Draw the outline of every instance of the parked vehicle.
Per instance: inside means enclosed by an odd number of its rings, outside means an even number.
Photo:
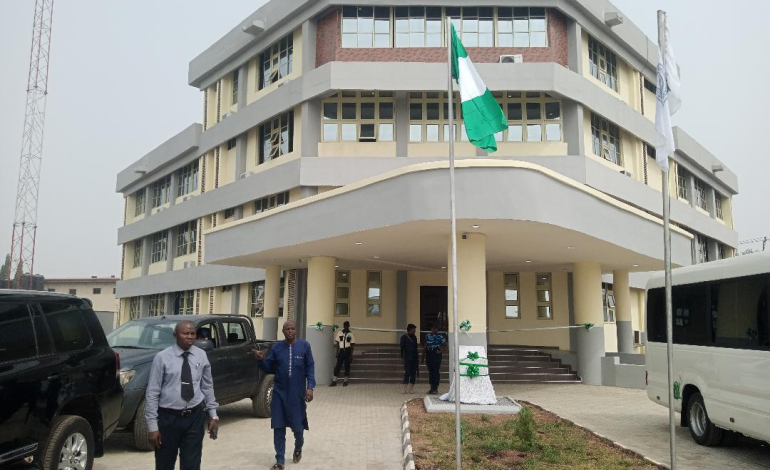
[[[681,412],[681,426],[689,426],[692,437],[700,445],[713,446],[731,443],[739,433],[770,443],[770,308],[767,303],[770,287],[770,253],[758,253],[674,270],[672,291],[674,379],[678,384],[680,398],[675,398],[675,409]],[[646,358],[648,379],[647,394],[652,401],[668,407],[665,294],[663,274],[655,274],[648,284],[647,305],[648,339]]]
[[[116,427],[121,408],[122,390],[119,381],[120,358],[109,346],[102,328],[88,300],[69,295],[29,291],[0,290],[0,465],[18,460],[33,458],[43,470],[70,468],[91,469],[94,457],[103,456],[103,442]]]
[[[147,438],[148,430],[145,418],[145,393],[149,378],[152,361],[157,353],[175,343],[173,335],[175,325],[184,319],[195,323],[199,338],[195,344],[206,351],[211,365],[216,399],[221,406],[248,398],[252,398],[252,414],[257,417],[270,417],[270,406],[273,388],[273,376],[265,373],[257,367],[257,361],[252,352],[254,348],[270,349],[271,342],[257,341],[250,317],[234,315],[175,315],[144,318],[128,322],[108,335],[109,344],[121,354],[122,366],[120,379],[125,391],[123,406],[118,426],[120,430],[132,431],[136,448],[140,450],[152,450]]]

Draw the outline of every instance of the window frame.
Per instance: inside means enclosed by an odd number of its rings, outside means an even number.
[[[138,268],[142,266],[143,238],[134,240],[133,248],[132,265],[132,269]]]
[[[261,124],[258,129],[258,151],[257,166],[294,152],[294,145],[293,145],[295,134],[294,111],[290,111],[277,115]]]
[[[689,173],[685,168],[678,164],[677,163],[676,170],[677,194],[677,198],[684,200],[688,200],[688,188],[687,181]]]
[[[397,142],[396,119],[396,109],[395,94],[391,91],[365,90],[363,91],[349,91],[339,92],[323,100],[321,104],[321,143],[333,142],[346,143],[352,142],[367,143]],[[344,108],[352,104],[355,106],[355,118],[343,118]],[[373,118],[362,118],[363,106],[373,104]],[[345,130],[347,126],[355,126],[355,139],[345,139]],[[327,117],[326,113],[327,105],[336,105],[335,118]],[[362,126],[372,126],[372,137],[362,135]],[[335,139],[327,139],[326,131],[335,125]],[[383,109],[390,107],[391,118],[383,117]],[[390,128],[390,138],[382,130]],[[383,133],[386,138],[382,138]]]
[[[170,202],[171,198],[171,175],[167,175],[159,179],[152,183],[153,196],[152,205],[153,209],[160,207]]]
[[[189,315],[194,314],[195,298],[195,290],[186,290],[174,292],[173,306],[174,310],[173,315]]]
[[[133,320],[137,319],[141,317],[141,297],[131,297],[129,300],[129,320]]]
[[[363,49],[378,48],[392,48],[394,43],[393,38],[394,29],[393,10],[390,6],[381,6],[369,5],[367,6],[344,6],[341,8],[340,23],[340,47],[344,49],[350,49],[359,48]],[[387,32],[382,31],[378,32],[378,22],[383,22],[387,20]],[[360,31],[363,24],[371,19],[371,31]],[[367,38],[371,41],[361,46],[361,40]],[[368,16],[367,10],[371,9],[371,16]],[[387,36],[387,45],[382,41]],[[355,17],[351,15],[355,11]],[[367,15],[362,17],[362,13]],[[352,43],[355,38],[355,44]]]
[[[181,197],[196,191],[198,189],[199,179],[199,161],[197,160],[177,170],[177,197]]]
[[[231,95],[231,106],[237,106],[238,102],[238,95],[239,89],[238,91],[239,81],[239,70],[237,69],[232,73],[231,80],[231,88],[232,86]]]
[[[520,304],[520,299],[519,295],[520,291],[520,272],[505,272],[503,275],[503,281],[504,319],[514,319],[518,320],[522,318]],[[508,300],[508,290],[516,291],[516,300]],[[508,315],[508,306],[516,306],[516,315],[512,316]],[[515,284],[508,283],[508,276],[515,276]],[[515,288],[511,288],[512,285]]]
[[[135,204],[134,217],[137,217],[146,213],[146,188],[142,188],[134,193],[135,195]]]
[[[548,8],[542,7],[497,7],[495,12],[496,16],[495,25],[495,43],[496,47],[537,48],[545,48],[549,47],[548,34],[548,29],[549,19]],[[527,25],[527,45],[516,44],[516,36],[522,37],[525,33],[521,30],[516,32],[516,21],[522,21],[526,17]],[[544,42],[542,45],[532,45],[533,40],[532,38],[533,34],[543,34]],[[506,23],[510,17],[510,31],[501,31],[502,18],[506,18]],[[533,31],[532,26],[533,20],[543,20],[543,30],[537,29]],[[510,35],[510,43],[503,44],[501,40],[502,35]],[[532,10],[543,10],[542,18],[539,16],[533,18],[533,14]],[[501,10],[511,10],[511,16],[501,16]],[[527,10],[526,16],[518,15],[516,13],[522,13],[521,10]]]
[[[547,143],[564,141],[563,109],[562,101],[545,92],[529,92],[508,91],[492,93],[500,106],[508,124],[507,129],[495,135],[496,141],[508,143]],[[529,118],[529,104],[538,104],[540,118]],[[530,126],[540,126],[540,140],[530,140]],[[521,140],[510,140],[511,127],[519,126],[521,130]],[[549,105],[558,104],[558,117],[549,119],[548,114]],[[559,139],[549,139],[549,126],[558,126]],[[520,106],[520,119],[512,119],[511,114],[511,108],[516,105]]]
[[[348,317],[350,316],[350,304],[351,280],[351,270],[335,270],[335,306],[334,315]],[[339,295],[341,287],[343,289],[347,289],[347,296],[345,299]],[[338,307],[341,305],[345,305],[345,313],[339,313]],[[347,281],[341,280],[341,274],[346,280]]]
[[[259,280],[257,281],[253,281],[250,286],[250,316],[253,318],[264,318],[264,306],[265,284],[265,280]]]
[[[275,42],[262,51],[258,56],[257,90],[261,90],[288,77],[293,71],[293,60],[294,56],[293,41],[294,32],[291,32]],[[281,63],[285,56],[286,60],[285,64]]]
[[[620,127],[597,114],[592,112],[591,117],[592,150],[595,155],[621,167],[623,166],[622,138]],[[612,154],[612,145],[614,141],[616,152]]]
[[[708,188],[707,184],[698,178],[693,176],[694,180],[694,201],[696,206],[708,212]]]
[[[715,217],[720,220],[724,220],[723,199],[720,193],[714,190],[714,192]]]
[[[148,317],[154,317],[161,316],[165,314],[165,294],[150,294],[148,301]]]
[[[168,230],[164,230],[155,233],[152,235],[151,246],[151,264],[168,260]]]
[[[551,273],[546,273],[540,272],[536,274],[536,298],[537,320],[554,320],[553,303],[552,277]],[[547,295],[548,299],[547,301],[539,301],[539,291],[544,291],[548,293]],[[549,316],[541,316],[540,311],[541,307],[548,307]],[[547,284],[539,284],[538,281],[540,276],[546,276],[547,280]]]
[[[290,191],[285,191],[283,192],[269,195],[253,201],[253,205],[254,215],[256,215],[290,203]]]
[[[190,221],[179,225],[176,231],[177,232],[174,254],[174,258],[197,253],[197,221]]]
[[[604,323],[612,324],[616,323],[616,306],[613,287],[613,283],[602,283],[602,295],[603,315]]]
[[[366,316],[380,318],[382,317],[382,305],[383,283],[382,271],[370,271],[366,270],[366,276],[367,288],[366,292],[367,306]],[[378,289],[379,294],[376,298],[371,296],[371,289]],[[371,279],[371,274],[376,274],[378,277],[378,281],[374,283]],[[375,304],[377,307],[377,313],[372,313]]]
[[[608,47],[589,34],[588,39],[589,67],[589,74],[606,86],[616,92],[619,92],[618,67],[618,62],[617,55]]]
[[[697,233],[694,241],[695,243],[695,250],[696,264],[706,263],[710,261],[709,256],[709,252],[708,247],[709,243],[709,239],[707,236]]]
[[[397,6],[392,9],[393,20],[392,21],[392,42],[394,48],[443,47],[445,31],[444,26],[445,22],[444,11],[443,7],[429,6]],[[430,31],[435,24],[436,18],[434,15],[428,17],[428,9],[438,9],[438,32],[434,31]],[[438,35],[438,45],[434,45],[436,35]],[[399,45],[404,39],[408,45]],[[417,24],[417,20],[422,20],[421,24]],[[422,9],[422,15],[419,14],[419,9]],[[417,38],[423,39],[419,42]],[[404,14],[405,12],[406,16],[399,16]],[[413,37],[415,40],[413,44]]]

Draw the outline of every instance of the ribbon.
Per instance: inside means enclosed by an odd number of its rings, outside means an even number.
[[[469,352],[467,356],[468,359],[474,361],[479,359],[479,355],[478,352]]]
[[[340,329],[340,328],[339,324],[336,324],[336,323],[332,326],[333,332],[335,332]]]
[[[460,330],[467,334],[468,332],[472,327],[471,322],[467,319],[466,318],[459,326]]]
[[[587,331],[590,331],[594,326],[594,324],[592,323],[586,323],[583,325]]]
[[[323,331],[324,327],[323,323],[319,321],[319,322],[316,323],[315,326],[318,332]]]
[[[479,376],[479,366],[474,364],[472,364],[467,366],[467,370],[466,375],[472,379]]]

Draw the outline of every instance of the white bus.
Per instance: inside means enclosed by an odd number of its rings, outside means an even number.
[[[768,304],[770,285],[770,252],[747,255],[693,266],[674,269],[672,279],[674,381],[679,383],[679,397],[675,399],[675,409],[681,412],[681,426],[688,426],[693,439],[699,444],[709,446],[733,443],[737,433],[770,442],[770,311]],[[668,407],[665,298],[663,273],[657,273],[649,280],[647,295],[647,330],[648,338],[646,350],[647,392],[650,400]]]

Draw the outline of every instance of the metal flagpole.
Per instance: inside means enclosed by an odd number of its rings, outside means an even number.
[[[670,221],[669,172],[666,168],[662,173],[663,216],[664,220],[664,253],[665,275],[665,291],[666,313],[668,377],[669,430],[670,434],[670,452],[671,470],[676,470],[675,419],[675,411],[673,381],[673,345],[672,322],[672,284],[671,261],[671,244]],[[667,47],[665,31],[666,27],[666,12],[658,10],[658,41],[660,48],[661,63],[663,68],[662,73],[666,73],[666,55]],[[666,81],[663,86],[668,86]]]
[[[447,37],[447,46],[448,60],[447,64],[448,76],[448,97],[449,154],[450,198],[450,209],[451,231],[450,235],[451,251],[452,288],[453,310],[453,336],[454,342],[453,353],[455,404],[456,469],[461,470],[461,429],[459,350],[457,276],[457,250],[455,198],[454,142],[455,136],[453,120],[453,103],[452,51],[451,17],[446,18]]]

